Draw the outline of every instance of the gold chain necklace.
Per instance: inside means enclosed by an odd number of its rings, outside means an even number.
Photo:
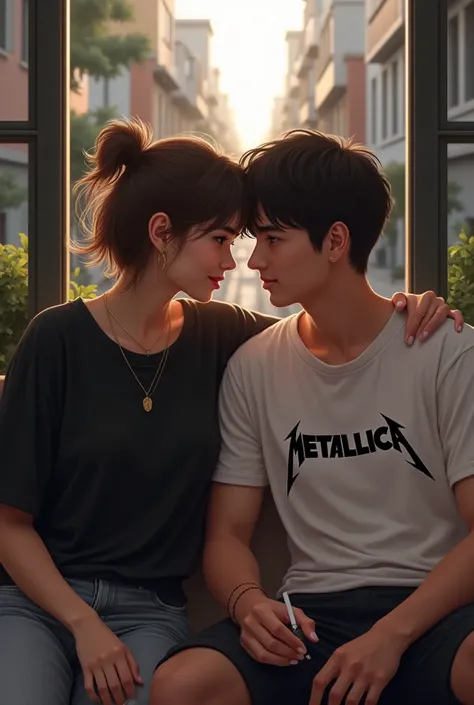
[[[151,384],[148,391],[143,385],[130,364],[124,351],[118,340],[113,323],[111,311],[107,305],[106,297],[104,297],[107,311],[109,316],[109,320],[115,341],[119,348],[123,358],[133,376],[141,388],[145,396],[142,402],[144,410],[148,413],[152,410],[153,402],[151,397],[159,383],[169,354],[169,347],[170,331],[171,327],[170,322],[170,307],[168,307],[167,318],[168,327],[166,345]]]
[[[108,302],[108,293],[104,293],[104,302],[109,315],[130,338],[149,356],[151,352],[161,338],[167,323],[167,316],[157,338],[149,349],[145,348],[123,325],[114,314],[109,307]],[[168,308],[169,310],[170,305],[169,303]]]

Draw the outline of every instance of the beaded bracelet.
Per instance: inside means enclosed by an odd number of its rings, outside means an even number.
[[[244,590],[240,592],[233,604],[230,616],[231,620],[235,623],[237,623],[235,617],[236,606],[241,597],[247,592],[251,590],[255,590],[255,589],[259,590],[266,596],[267,596],[266,592],[263,589],[263,588],[257,585],[253,585],[255,586],[248,587]]]
[[[233,595],[235,594],[238,589],[244,586],[250,585],[258,587],[260,587],[258,583],[252,581],[248,581],[240,584],[235,587],[232,591],[228,599],[226,607],[226,612],[230,617],[229,610],[230,606]]]

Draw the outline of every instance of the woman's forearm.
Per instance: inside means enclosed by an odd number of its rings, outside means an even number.
[[[45,545],[32,525],[24,523],[0,522],[0,561],[16,585],[35,603],[55,618],[74,634],[75,629],[83,625],[86,621],[96,619],[97,615],[92,609],[68,584],[56,567]]]

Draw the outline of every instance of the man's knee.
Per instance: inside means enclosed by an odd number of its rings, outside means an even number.
[[[195,648],[181,652],[164,663],[158,668],[154,675],[151,688],[150,705],[221,705],[250,705],[250,698],[243,680],[236,668],[224,655],[214,650],[205,648]]]
[[[458,651],[454,660],[451,672],[451,684],[453,692],[462,705],[474,705],[474,632],[472,632],[464,641]]]

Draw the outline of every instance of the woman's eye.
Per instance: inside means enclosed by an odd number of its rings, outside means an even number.
[[[279,239],[279,238],[275,236],[269,235],[268,238],[269,242],[272,244],[276,243]]]
[[[225,242],[227,238],[224,236],[218,236],[214,237],[215,242],[216,240],[221,246]]]

